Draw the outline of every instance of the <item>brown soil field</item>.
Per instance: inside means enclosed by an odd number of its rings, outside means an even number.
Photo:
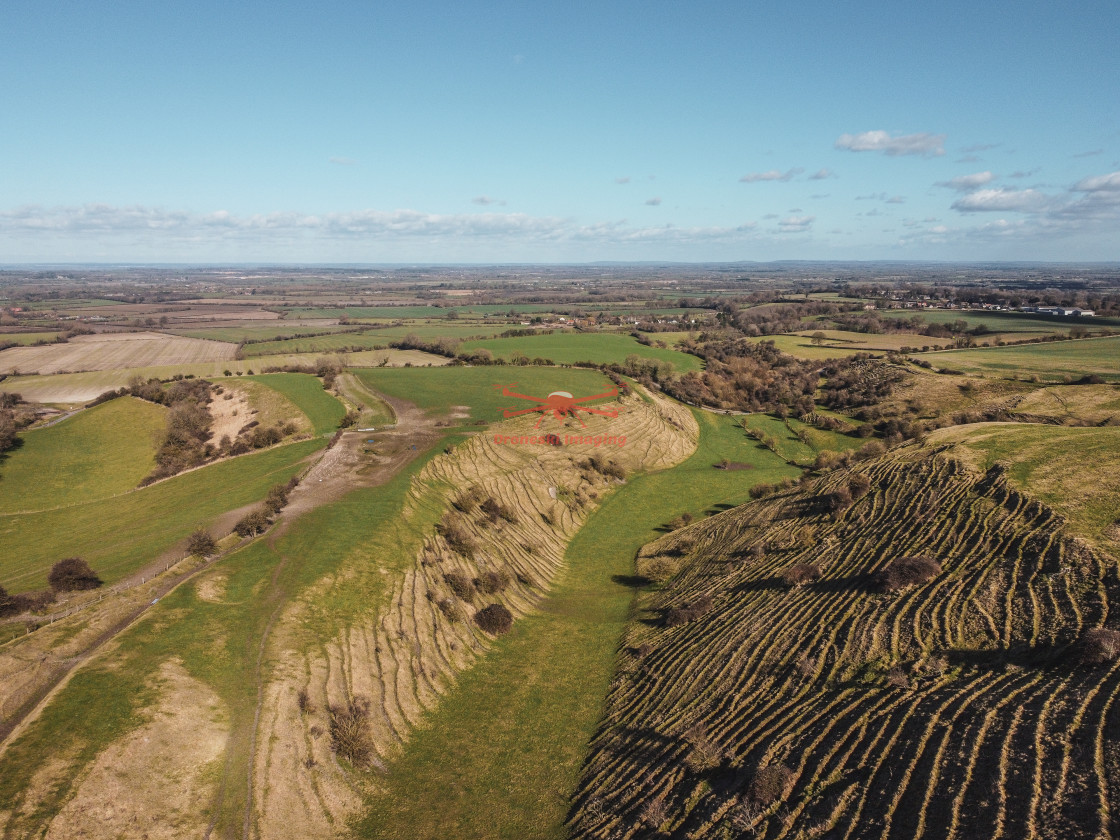
[[[16,347],[0,352],[0,373],[11,373],[18,371],[48,374],[63,372],[93,371],[232,360],[236,349],[235,345],[156,333],[119,333],[79,336],[67,343],[37,347]]]

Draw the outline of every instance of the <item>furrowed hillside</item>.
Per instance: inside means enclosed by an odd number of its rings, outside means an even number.
[[[625,638],[604,719],[585,767],[569,821],[576,837],[938,838],[1103,837],[1120,830],[1120,748],[1105,734],[1119,726],[1120,661],[1112,659],[1112,605],[1120,593],[1116,561],[1069,533],[1062,516],[1010,485],[1004,465],[974,471],[941,450],[910,444],[851,470],[837,471],[667,535],[642,549],[637,571],[666,583],[640,596],[638,617]]]
[[[298,826],[301,836],[331,837],[361,804],[354,791],[364,788],[371,778],[343,772],[332,751],[360,770],[378,766],[398,753],[414,728],[456,681],[456,675],[486,652],[503,627],[486,623],[484,612],[523,617],[545,596],[562,563],[565,547],[603,496],[629,473],[673,467],[694,449],[698,431],[691,413],[666,399],[633,395],[619,399],[617,420],[588,416],[586,429],[571,419],[561,434],[625,437],[625,445],[509,445],[489,434],[473,437],[430,461],[414,480],[403,513],[417,545],[401,545],[398,569],[386,576],[386,557],[375,567],[364,554],[347,558],[335,574],[315,585],[276,621],[273,678],[265,685],[252,788],[256,828],[261,837],[286,837]],[[534,417],[492,426],[503,435],[533,435]],[[343,729],[351,725],[355,741],[347,743]]]

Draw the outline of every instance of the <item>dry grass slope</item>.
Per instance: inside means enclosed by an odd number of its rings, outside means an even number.
[[[909,445],[858,468],[871,480],[868,494],[832,514],[821,503],[851,479],[843,471],[675,532],[644,548],[639,567],[657,562],[681,568],[664,587],[643,597],[644,616],[628,632],[603,724],[592,746],[572,812],[573,835],[586,838],[677,837],[991,838],[1116,836],[1120,775],[1119,660],[1091,666],[1077,662],[1078,640],[1094,627],[1116,626],[1111,607],[1120,593],[1116,562],[1067,532],[1061,516],[1011,486],[1001,468],[976,473],[938,450]],[[897,558],[930,557],[941,571],[894,593],[876,588],[874,576]],[[781,574],[800,562],[820,567],[821,578],[790,587]],[[668,621],[674,610],[711,600],[706,610],[682,623]]]

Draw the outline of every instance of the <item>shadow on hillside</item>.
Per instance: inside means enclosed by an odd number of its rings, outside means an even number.
[[[611,581],[616,584],[638,590],[644,589],[649,586],[652,582],[649,578],[641,575],[630,575],[616,574],[611,576]]]

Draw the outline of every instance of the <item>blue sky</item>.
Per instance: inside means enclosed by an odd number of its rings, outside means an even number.
[[[610,260],[932,259],[1120,261],[1120,3],[1078,3],[693,2],[345,2],[4,0],[0,5],[0,262],[60,261],[567,262]]]

